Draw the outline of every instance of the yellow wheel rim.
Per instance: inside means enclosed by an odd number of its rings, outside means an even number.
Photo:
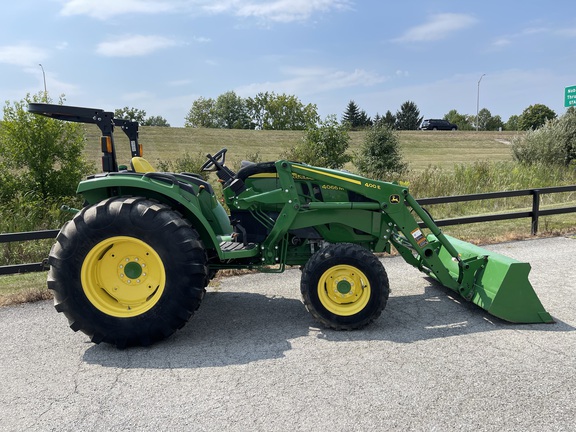
[[[102,241],[96,245],[88,252],[81,269],[81,281],[84,292],[91,303],[99,310],[108,315],[127,318],[139,315],[151,309],[162,296],[165,286],[166,278],[164,265],[159,255],[146,243],[133,237],[121,236],[115,236]]]
[[[318,282],[318,297],[323,306],[330,312],[340,316],[350,316],[359,312],[365,308],[369,301],[371,293],[370,283],[364,273],[354,266],[346,265],[338,265],[330,268],[323,273]]]

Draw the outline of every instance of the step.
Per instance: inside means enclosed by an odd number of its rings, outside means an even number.
[[[239,242],[225,241],[220,243],[220,248],[223,253],[225,259],[236,258],[250,257],[258,255],[258,245],[254,243],[249,243],[245,245]]]

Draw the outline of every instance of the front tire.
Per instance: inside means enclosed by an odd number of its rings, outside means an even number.
[[[202,300],[207,282],[206,254],[197,232],[178,214],[166,206],[143,198],[111,198],[82,210],[62,228],[50,253],[49,262],[48,286],[54,293],[56,310],[66,316],[72,329],[86,333],[94,343],[107,342],[120,348],[136,345],[148,345],[168,337],[187,322]]]
[[[346,243],[329,245],[315,253],[305,265],[301,280],[301,292],[305,306],[315,319],[327,327],[339,330],[349,330],[362,328],[376,319],[381,313],[385,307],[389,296],[389,284],[386,272],[378,258],[368,250],[358,245]]]

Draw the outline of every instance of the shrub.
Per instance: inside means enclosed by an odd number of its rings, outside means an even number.
[[[43,92],[33,96],[27,95],[25,99],[11,104],[7,101],[4,110],[4,119],[0,132],[0,182],[3,186],[0,190],[0,199],[10,200],[18,194],[32,194],[42,200],[74,195],[78,182],[92,169],[84,159],[83,152],[85,138],[82,126],[76,123],[65,122],[29,113],[26,108],[30,102],[49,102],[48,98]],[[64,103],[62,97],[59,103]]]
[[[337,121],[336,116],[333,115],[328,117],[318,125],[307,130],[304,139],[298,144],[282,154],[283,158],[313,165],[335,169],[339,169],[352,159],[346,152],[349,146],[350,138],[347,124],[341,124]]]
[[[572,108],[559,118],[547,121],[540,129],[530,130],[524,135],[515,137],[512,141],[512,151],[514,159],[523,164],[535,164],[540,163],[550,165],[570,165],[572,161],[576,159],[576,110]]]
[[[201,175],[206,181],[209,174],[208,172],[201,172],[200,168],[207,160],[204,154],[200,152],[191,155],[187,150],[183,156],[172,161],[164,161],[159,159],[156,164],[157,170],[163,172],[177,172],[175,173],[184,172],[193,173]]]
[[[377,179],[392,180],[408,172],[408,164],[404,161],[400,150],[400,146],[398,134],[392,128],[382,125],[374,125],[367,133],[364,141],[361,145],[359,150],[354,156],[354,164],[362,175]]]

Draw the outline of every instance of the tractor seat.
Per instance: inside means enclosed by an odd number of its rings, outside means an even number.
[[[149,162],[145,159],[141,157],[133,157],[131,160],[131,167],[134,172],[141,173],[145,173],[154,172],[156,171]]]

